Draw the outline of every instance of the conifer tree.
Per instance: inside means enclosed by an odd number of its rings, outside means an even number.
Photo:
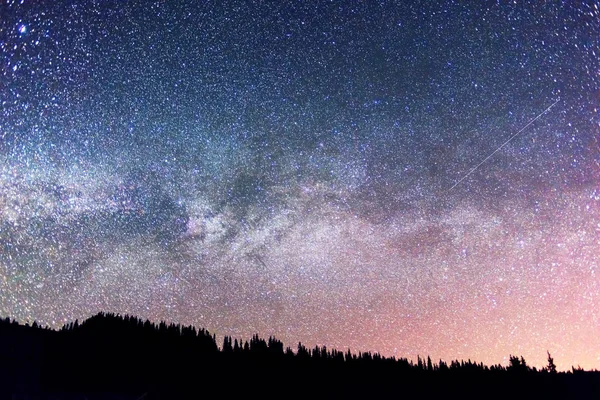
[[[556,364],[555,366],[554,360],[550,354],[548,350],[547,352],[548,358],[548,363],[547,370],[548,372],[553,374],[557,373]]]

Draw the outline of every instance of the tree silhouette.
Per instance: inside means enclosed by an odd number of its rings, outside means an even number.
[[[231,337],[225,335],[222,348],[222,352],[225,353],[231,353],[234,351],[234,347],[232,345],[232,341]],[[236,341],[236,348],[237,346],[237,339]]]
[[[520,358],[516,356],[510,355],[509,358],[509,365],[508,370],[512,372],[519,373],[525,373],[529,371],[529,368],[525,360],[522,356]]]
[[[556,366],[553,359],[550,354],[548,350],[547,352],[548,360],[547,370],[549,373],[556,374],[557,372]]]
[[[265,340],[256,335],[246,342],[225,335],[221,349],[217,346],[216,336],[203,329],[163,322],[156,324],[132,316],[101,313],[79,323],[68,323],[59,331],[42,328],[36,322],[24,326],[8,319],[0,320],[0,394],[0,398],[84,398],[133,400],[148,392],[145,398],[199,398],[198,393],[218,389],[226,397],[251,395],[269,397],[292,391],[300,397],[423,397],[506,398],[515,396],[553,398],[600,398],[600,372],[573,368],[572,372],[558,372],[549,351],[547,367],[540,371],[528,366],[523,357],[510,355],[508,368],[498,364],[489,367],[471,360],[453,360],[448,364],[442,360],[435,364],[429,356],[418,356],[414,363],[405,358],[384,357],[380,353],[341,351],[317,345],[310,349],[299,342],[296,353],[272,336]],[[91,393],[107,393],[106,397],[96,396]],[[65,393],[82,393],[74,397]]]

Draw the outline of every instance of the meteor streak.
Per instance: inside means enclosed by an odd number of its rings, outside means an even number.
[[[521,133],[534,122],[546,113],[556,104],[561,100],[559,99],[552,104],[530,121],[517,132],[507,139],[503,144],[490,154],[478,164],[474,167],[458,181],[449,189],[448,188],[447,193],[453,189],[468,177],[489,159],[517,136]]]

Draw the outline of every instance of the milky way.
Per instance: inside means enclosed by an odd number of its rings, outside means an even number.
[[[103,311],[202,326],[217,334],[244,338],[274,335],[292,348],[300,342],[414,358],[429,354],[435,359],[465,359],[506,364],[509,354],[523,355],[530,364],[543,366],[549,350],[560,368],[600,368],[600,6],[598,2],[312,1],[54,1],[2,0],[0,14],[0,315],[56,326]]]

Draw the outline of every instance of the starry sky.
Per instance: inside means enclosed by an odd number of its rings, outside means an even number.
[[[105,311],[204,327],[222,337],[275,336],[292,348],[301,343],[406,357],[429,355],[435,360],[468,359],[506,365],[510,354],[523,355],[530,365],[544,366],[549,349],[559,368],[600,368],[600,2],[594,1],[288,1],[1,0],[0,13],[0,315],[55,326]]]

